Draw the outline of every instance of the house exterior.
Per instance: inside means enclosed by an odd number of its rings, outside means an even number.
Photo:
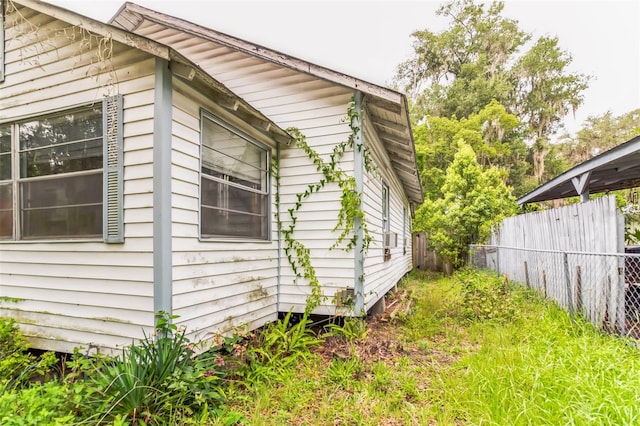
[[[108,25],[37,0],[8,1],[2,20],[4,30],[0,58],[0,316],[14,318],[36,348],[71,352],[76,346],[110,353],[153,329],[155,312],[173,313],[193,339],[204,339],[239,327],[256,328],[276,319],[279,312],[304,312],[311,289],[309,276],[300,272],[291,241],[306,249],[323,298],[312,313],[324,315],[359,315],[371,309],[411,268],[411,215],[422,197],[405,97],[399,93],[127,2]],[[347,147],[330,168],[353,183],[357,213],[345,240],[336,244],[344,225],[339,222],[344,192],[338,183],[327,181],[314,157],[327,166],[338,146]],[[308,150],[301,148],[295,132],[304,135]]]

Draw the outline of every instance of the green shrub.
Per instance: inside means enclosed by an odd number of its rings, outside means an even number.
[[[514,318],[516,306],[516,300],[519,296],[518,288],[509,283],[507,277],[498,277],[494,274],[468,269],[464,269],[456,272],[454,277],[461,287],[462,302],[459,306],[459,314],[465,319],[472,322],[490,320],[499,322],[508,321]]]
[[[68,398],[70,391],[67,385],[54,382],[47,382],[43,384],[37,383],[25,388],[0,393],[0,423],[4,426],[25,425],[65,425],[74,424],[75,417],[72,403]]]
[[[47,375],[58,362],[55,354],[51,352],[47,352],[37,357],[28,352],[29,345],[13,319],[6,319],[0,318],[0,395],[9,390],[25,386],[36,377]]]
[[[105,362],[97,372],[94,383],[100,391],[102,402],[99,407],[99,411],[104,419],[125,419],[134,424],[166,424],[168,417],[182,423],[180,419],[192,417],[194,413],[213,408],[222,399],[218,389],[220,382],[220,365],[215,362],[215,354],[208,353],[195,357],[194,346],[185,335],[185,329],[179,329],[171,321],[175,317],[161,311],[158,315],[155,335],[147,336],[137,345],[129,345],[118,358],[111,362]]]

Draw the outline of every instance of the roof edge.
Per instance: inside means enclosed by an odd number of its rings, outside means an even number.
[[[170,47],[142,36],[133,33],[120,27],[104,23],[58,6],[49,4],[38,0],[13,0],[14,3],[53,17],[75,26],[79,26],[93,33],[99,34],[104,37],[110,37],[115,41],[150,54],[168,61],[174,61],[186,64],[198,73],[207,84],[220,93],[238,99],[245,109],[255,117],[262,121],[270,123],[266,132],[277,141],[287,141],[292,138],[289,134],[239,96],[212,77],[193,62]],[[121,10],[125,9],[126,3]]]
[[[109,22],[114,25],[120,25],[114,21],[125,12],[139,14],[152,21],[175,28],[195,36],[201,37],[274,63],[283,66],[318,77],[349,88],[359,90],[366,94],[374,95],[397,104],[402,104],[403,93],[372,83],[351,76],[286,54],[203,26],[186,20],[159,12],[128,1]]]
[[[581,175],[607,163],[618,159],[636,151],[640,150],[640,134],[631,139],[616,146],[605,152],[577,165],[561,174],[555,178],[545,183],[517,200],[518,204],[522,205],[533,202],[542,201],[547,201],[536,199],[540,196],[552,188],[573,178]]]
[[[170,60],[169,47],[149,39],[130,32],[115,26],[98,21],[64,8],[37,0],[13,0],[14,3],[51,16],[66,22],[72,25],[81,27],[91,32],[99,34],[105,37],[109,37],[118,42],[141,50],[166,60]]]

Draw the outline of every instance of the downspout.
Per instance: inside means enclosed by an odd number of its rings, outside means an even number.
[[[154,286],[153,293],[155,314],[162,311],[172,315],[172,248],[171,187],[172,109],[172,77],[167,60],[156,58],[155,67],[154,127],[153,132],[153,274]]]
[[[355,238],[354,257],[354,290],[355,296],[354,315],[365,315],[364,294],[364,282],[365,278],[364,273],[364,231],[361,217],[356,217],[354,225]],[[363,135],[363,121],[362,92],[356,91],[354,95],[356,117],[352,119],[357,122],[353,123],[354,128],[358,129],[354,137],[354,168],[355,188],[360,197],[360,203],[359,208],[362,209],[364,192],[364,158]]]

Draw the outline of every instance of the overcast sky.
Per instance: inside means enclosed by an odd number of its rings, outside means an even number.
[[[424,0],[420,1],[233,1],[204,0],[198,1],[166,1],[134,0],[138,4],[209,27],[214,29],[380,85],[387,85],[392,80],[396,66],[411,54],[411,32],[422,29],[440,31],[447,22],[433,13],[442,2]],[[618,115],[640,107],[640,0],[614,1],[602,0],[598,1],[506,0],[504,15],[519,21],[520,27],[536,36],[547,35],[558,36],[562,48],[571,53],[573,60],[571,70],[593,76],[584,103],[573,117],[566,119],[566,129],[575,133],[588,115],[600,115],[610,111]],[[124,1],[102,0],[55,0],[50,2],[104,22],[109,21]]]

